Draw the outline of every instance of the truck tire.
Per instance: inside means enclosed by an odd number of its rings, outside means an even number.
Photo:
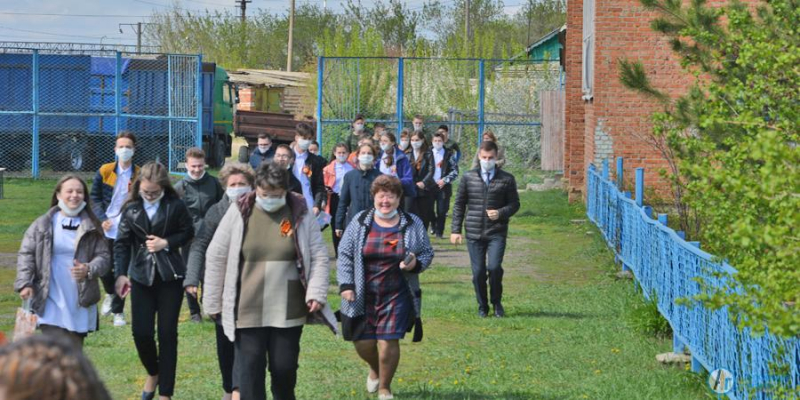
[[[225,144],[223,140],[218,139],[212,140],[210,148],[210,163],[213,168],[219,168],[223,166],[225,162]]]
[[[248,163],[250,154],[249,153],[249,148],[246,146],[241,146],[239,149],[238,157],[238,161],[241,163]]]

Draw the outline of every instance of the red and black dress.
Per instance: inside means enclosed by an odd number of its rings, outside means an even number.
[[[373,222],[365,243],[363,250],[365,265],[365,324],[363,332],[353,340],[368,340],[372,339],[387,340],[402,339],[413,321],[414,305],[407,282],[399,265],[405,256],[403,245],[402,234],[399,229],[399,224],[393,227],[385,228]]]

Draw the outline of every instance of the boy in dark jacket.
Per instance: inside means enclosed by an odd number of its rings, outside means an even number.
[[[433,136],[432,143],[433,147],[434,175],[433,179],[436,183],[434,196],[435,212],[435,216],[432,227],[433,233],[437,238],[442,239],[444,231],[446,219],[452,195],[452,183],[457,179],[459,172],[456,155],[453,151],[447,149],[444,145],[446,138],[444,134],[438,132]]]
[[[495,317],[503,317],[505,313],[501,303],[503,270],[502,265],[510,218],[521,208],[515,180],[511,174],[495,167],[498,149],[496,143],[487,141],[482,143],[479,151],[480,167],[464,174],[457,193],[453,209],[452,230],[450,241],[454,244],[462,242],[462,224],[465,225],[467,244],[473,275],[473,283],[479,307],[478,313],[480,317],[486,317],[488,313],[487,284],[487,270],[492,303]]]
[[[291,170],[300,183],[302,192],[309,210],[312,210],[313,214],[317,215],[322,208],[323,204],[327,197],[327,192],[324,185],[323,172],[326,163],[324,159],[308,151],[313,139],[313,130],[307,123],[299,123],[296,128],[295,144],[293,149],[295,158],[294,164]]]
[[[187,175],[175,185],[175,189],[186,205],[192,218],[192,224],[195,232],[199,232],[204,218],[208,210],[222,199],[224,191],[217,178],[206,173],[205,152],[199,148],[189,148],[186,153],[186,163]],[[201,312],[197,298],[188,294],[185,295],[190,312],[191,320],[198,323],[202,321]],[[186,264],[192,243],[190,243],[181,249],[181,253]]]

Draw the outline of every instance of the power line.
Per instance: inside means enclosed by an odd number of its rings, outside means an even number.
[[[81,17],[92,18],[96,17],[105,18],[146,18],[150,16],[140,16],[125,14],[71,14],[49,13],[42,13],[20,12],[9,12],[1,11],[0,15],[32,16],[45,16],[68,17]]]
[[[44,35],[59,36],[74,37],[81,38],[98,39],[102,39],[102,37],[94,36],[78,35],[74,35],[59,33],[53,33],[33,30],[19,29],[0,26],[0,29],[14,31]]]
[[[132,0],[135,2],[152,5],[168,8],[173,8],[191,11],[174,5],[167,5],[165,4],[152,2],[144,0]],[[207,5],[212,5],[220,7],[235,8],[235,6],[226,5],[218,3],[214,3],[198,1],[195,0],[191,1],[185,0],[188,2]]]

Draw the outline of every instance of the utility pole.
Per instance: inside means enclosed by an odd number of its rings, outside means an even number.
[[[295,0],[290,0],[289,30],[288,35],[288,40],[287,63],[287,72],[292,72],[292,59],[293,37],[293,30],[295,11]]]
[[[137,42],[136,49],[137,55],[141,53],[142,42],[143,26],[146,25],[150,25],[154,23],[147,23],[139,22],[135,24],[131,23],[122,23],[118,24],[119,32],[123,34],[122,26],[131,26],[134,30],[137,36]]]
[[[470,35],[470,0],[465,0],[465,37],[464,35],[465,41],[465,45],[468,46]]]
[[[242,23],[244,23],[246,19],[246,8],[248,3],[252,3],[252,1],[250,0],[236,0],[241,11],[240,18]]]

